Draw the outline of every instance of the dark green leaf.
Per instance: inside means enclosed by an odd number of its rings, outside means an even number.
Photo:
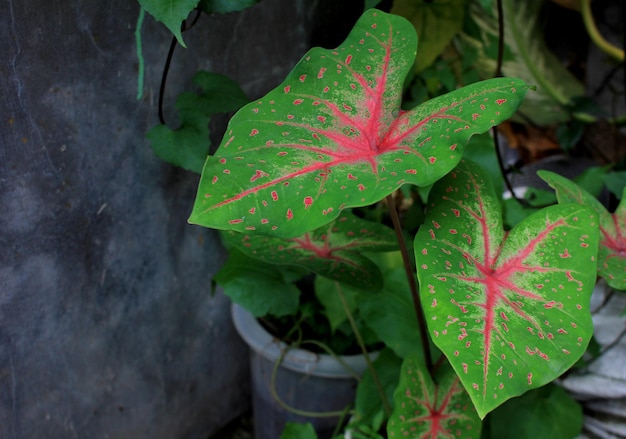
[[[201,93],[197,95],[190,93],[181,93],[176,102],[176,108],[179,112],[180,118],[180,127],[174,130],[165,125],[159,125],[152,128],[147,134],[156,155],[162,159],[172,164],[197,173],[201,172],[210,147],[208,123],[211,117],[216,114],[235,110],[243,105],[248,101],[238,84],[224,76],[207,72],[200,71],[193,77],[193,82],[201,88]]]
[[[419,37],[420,51],[415,63],[415,71],[418,72],[429,66],[444,50],[451,40],[462,28],[465,12],[466,0],[395,0],[391,12],[407,18],[414,26]]]
[[[382,399],[377,386],[369,369],[363,376],[358,385],[355,402],[354,417],[352,427],[357,429],[362,425],[367,425],[373,427],[381,427],[375,424],[379,423],[380,413],[384,413],[384,409]],[[398,357],[390,349],[384,349],[373,363],[377,376],[382,387],[386,398],[390,405],[393,403],[393,395],[399,381],[400,371],[402,360]]]
[[[298,307],[300,291],[295,285],[285,281],[285,277],[279,268],[245,256],[233,249],[230,253],[227,261],[213,278],[223,289],[225,294],[235,303],[239,304],[256,317],[268,315],[281,316],[294,314]]]
[[[543,387],[528,392],[520,397],[512,399],[494,411],[489,418],[489,439],[509,439],[548,438],[571,439],[577,438],[582,429],[583,419],[582,408],[565,390],[553,384],[549,384]]]
[[[193,9],[198,5],[199,0],[139,0],[140,5],[156,19],[164,24],[175,36],[181,46],[186,47],[181,34],[181,27],[182,23]]]
[[[311,423],[303,423],[287,422],[283,431],[279,439],[317,439],[318,437]]]

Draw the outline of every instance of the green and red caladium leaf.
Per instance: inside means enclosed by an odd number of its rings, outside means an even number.
[[[468,392],[481,418],[508,399],[551,381],[568,369],[584,352],[593,332],[589,303],[596,278],[596,263],[599,235],[597,215],[590,208],[573,204],[551,206],[529,216],[508,232],[503,229],[499,198],[494,191],[488,174],[477,165],[465,160],[452,172],[434,185],[429,197],[426,219],[415,240],[415,251],[422,304],[433,341],[446,355]]]
[[[350,285],[370,290],[376,290],[382,288],[382,275],[376,263],[360,253],[365,252],[385,252],[397,249],[397,239],[394,230],[381,224],[364,220],[344,211],[336,220],[324,226],[295,238],[285,239],[271,236],[232,232],[223,233],[227,242],[251,257],[275,264],[297,265],[305,267],[317,274]]]
[[[358,21],[343,45],[333,50],[314,48],[305,55],[281,85],[262,98],[240,109],[231,120],[223,140],[215,155],[207,158],[189,222],[213,228],[270,234],[290,239],[334,220],[344,208],[369,205],[380,200],[404,184],[429,185],[450,171],[460,160],[464,145],[473,134],[480,133],[510,117],[521,102],[528,88],[521,80],[500,78],[474,84],[422,104],[407,112],[400,109],[404,81],[415,60],[417,38],[413,27],[405,18],[369,9]]]
[[[598,214],[601,237],[598,258],[598,274],[605,279],[610,287],[621,290],[626,290],[626,188],[623,189],[624,194],[615,212],[611,214],[595,197],[575,183],[551,171],[538,171],[538,175],[552,187],[556,192],[559,203],[576,203],[590,207]]]
[[[447,363],[437,369],[434,382],[419,355],[410,355],[404,359],[398,386],[394,395],[394,410],[388,422],[387,429],[389,438],[412,438],[429,439],[452,438],[479,439],[481,434],[481,422],[472,403],[457,374],[451,369]]]

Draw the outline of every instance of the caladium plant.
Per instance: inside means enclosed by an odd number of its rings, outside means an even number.
[[[624,188],[621,201],[612,215],[595,197],[572,181],[555,173],[547,171],[539,171],[538,175],[555,189],[559,203],[576,203],[591,207],[599,217],[601,236],[598,259],[598,275],[605,279],[610,287],[620,290],[626,290],[626,188]]]
[[[464,146],[473,134],[480,133],[509,118],[521,102],[528,88],[521,80],[500,78],[477,83],[426,102],[409,111],[401,110],[403,84],[414,63],[417,39],[413,26],[404,18],[370,9],[359,20],[343,44],[334,50],[314,48],[299,62],[281,85],[262,98],[243,107],[232,118],[220,147],[205,163],[190,222],[212,228],[269,234],[286,238],[292,238],[332,221],[344,208],[369,205],[380,200],[404,184],[429,185],[450,171],[460,160]]]
[[[476,83],[406,110],[401,108],[404,80],[414,64],[417,42],[413,25],[401,17],[371,9],[361,17],[341,47],[330,50],[315,48],[308,52],[279,87],[239,110],[230,122],[220,147],[205,163],[190,222],[226,231],[227,241],[245,253],[275,264],[295,263],[334,280],[354,286],[380,290],[379,277],[370,262],[356,255],[356,248],[389,250],[390,229],[360,225],[346,211],[379,202],[403,185],[433,186],[426,219],[414,241],[421,300],[413,293],[417,317],[425,310],[430,335],[449,362],[435,372],[426,356],[407,355],[396,404],[400,406],[391,419],[389,433],[405,437],[419,431],[422,437],[479,436],[478,420],[506,400],[555,379],[583,354],[592,332],[588,300],[594,280],[598,237],[598,216],[586,206],[566,204],[544,209],[506,233],[503,227],[498,196],[479,166],[467,161],[459,164],[468,139],[511,117],[529,88],[519,79],[501,78]],[[409,286],[416,277],[405,257]],[[397,343],[397,351],[406,354],[406,344]]]
[[[429,195],[429,205],[425,223],[416,235],[415,250],[422,303],[433,341],[445,354],[466,388],[481,418],[508,399],[554,380],[576,362],[584,352],[593,332],[589,303],[595,281],[599,234],[597,214],[586,206],[567,204],[548,207],[528,217],[509,232],[504,231],[498,195],[493,190],[490,178],[478,165],[465,160],[450,174],[436,183]]]

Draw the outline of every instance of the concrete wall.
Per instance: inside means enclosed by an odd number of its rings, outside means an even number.
[[[209,296],[211,277],[225,257],[213,232],[186,224],[199,177],[163,163],[152,154],[144,135],[157,121],[156,105],[160,76],[171,35],[148,16],[143,28],[146,81],[143,100],[136,101],[137,62],[133,34],[139,9],[135,1],[22,2],[3,0],[0,6],[0,256],[0,439],[70,438],[203,438],[248,407],[248,354],[231,326],[228,301],[221,295]],[[166,117],[174,122],[173,104],[176,94],[189,87],[192,75],[199,68],[231,75],[253,99],[277,84],[306,50],[312,34],[321,28],[310,25],[321,13],[319,0],[264,0],[246,13],[211,17],[204,15],[195,27],[184,34],[189,49],[176,50],[166,93]]]

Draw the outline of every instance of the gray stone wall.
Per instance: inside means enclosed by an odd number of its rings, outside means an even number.
[[[143,98],[137,102],[137,61],[133,35],[139,9],[135,1],[61,2],[3,0],[0,6],[0,160],[0,437],[8,439],[65,438],[204,438],[249,407],[247,351],[232,328],[226,297],[209,295],[211,278],[225,257],[214,232],[186,224],[199,176],[168,166],[152,154],[144,133],[157,122],[156,107],[160,76],[171,37],[164,27],[147,16],[142,31],[147,72]],[[176,49],[166,93],[166,116],[175,124],[174,97],[189,86],[197,68],[231,75],[253,99],[277,84],[308,48],[317,0],[264,0],[249,11],[225,16],[205,16],[184,36],[189,49]]]

